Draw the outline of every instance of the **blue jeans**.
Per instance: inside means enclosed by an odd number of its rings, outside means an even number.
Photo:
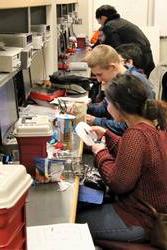
[[[92,236],[94,240],[108,240],[127,241],[131,241],[144,240],[145,236],[145,232],[143,228],[139,226],[127,226],[122,220],[116,212],[113,207],[111,203],[106,203],[108,204],[103,204],[102,206],[96,207],[91,207],[88,209],[84,209],[83,211],[79,211],[77,217],[77,223],[88,223],[89,228]]]

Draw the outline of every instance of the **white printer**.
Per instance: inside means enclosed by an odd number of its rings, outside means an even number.
[[[14,47],[4,47],[4,50],[0,51],[0,72],[9,72],[9,73],[14,71],[18,69],[21,65],[21,54],[22,48]]]
[[[26,69],[30,67],[32,60],[32,58],[33,46],[26,46],[28,47],[24,48],[23,49],[21,52],[21,65],[22,69]]]
[[[13,34],[0,34],[0,42],[4,42],[6,46],[17,47],[25,48],[26,47],[30,45],[32,45],[32,33],[15,33]]]

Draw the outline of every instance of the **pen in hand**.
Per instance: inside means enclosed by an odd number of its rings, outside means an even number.
[[[97,138],[96,134],[90,131],[87,131],[84,127],[84,130],[87,136],[88,135],[93,141],[93,142],[97,142]]]
[[[90,135],[88,131],[84,128],[85,133],[88,135]]]

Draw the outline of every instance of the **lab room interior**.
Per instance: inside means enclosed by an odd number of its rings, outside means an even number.
[[[146,250],[167,249],[167,51],[167,4],[166,0],[59,0],[0,0],[0,7],[0,250]]]

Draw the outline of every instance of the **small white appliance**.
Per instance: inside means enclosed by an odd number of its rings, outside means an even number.
[[[32,45],[32,33],[16,33],[14,34],[0,34],[0,42],[4,42],[5,46],[18,47],[24,48],[28,46],[28,45]]]
[[[28,46],[22,50],[21,53],[21,67],[22,69],[26,69],[30,67],[32,60],[32,56],[33,46]]]
[[[22,48],[12,47],[5,47],[5,50],[1,51],[0,52],[0,72],[9,72],[9,73],[14,71],[18,69],[21,65],[21,54]]]
[[[69,65],[69,70],[74,71],[87,71],[88,70],[88,66],[86,62],[70,62]]]
[[[51,34],[50,29],[50,25],[44,24],[40,24],[38,25],[31,25],[31,31],[34,32],[41,34],[43,38],[43,41],[47,41],[50,37]]]

